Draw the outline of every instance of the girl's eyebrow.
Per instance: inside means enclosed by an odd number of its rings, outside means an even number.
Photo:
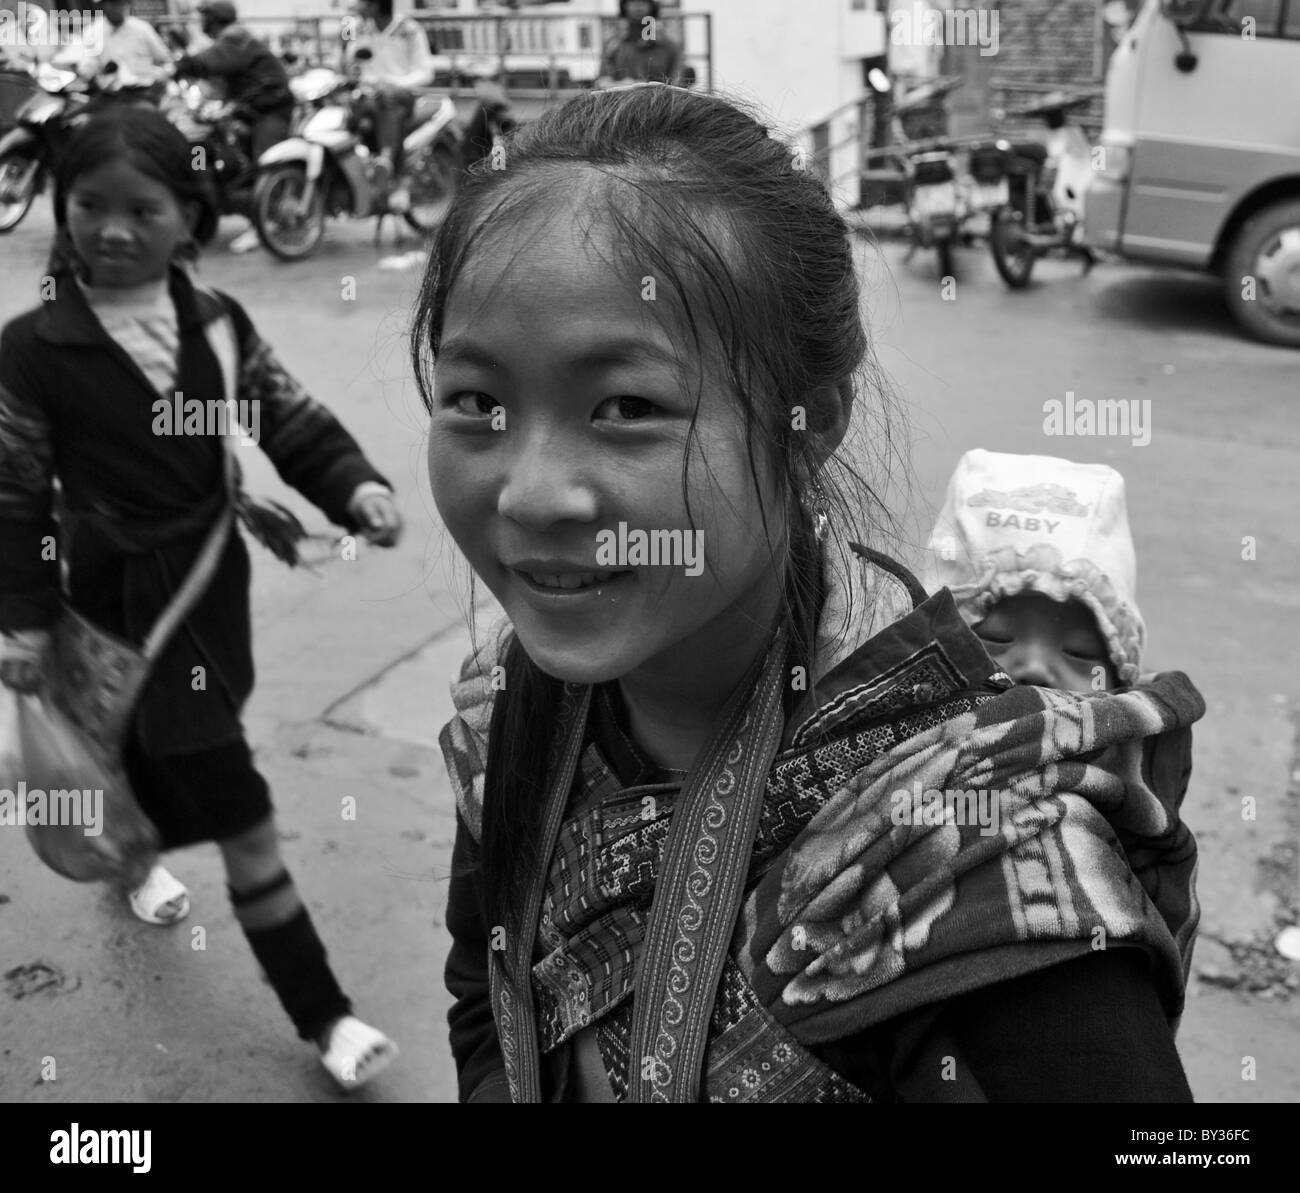
[[[630,363],[677,363],[675,357],[654,343],[640,338],[619,337],[587,345],[565,362],[568,369],[577,372],[585,371],[589,372]],[[437,356],[439,362],[475,365],[493,371],[501,371],[505,367],[497,356],[481,345],[466,337],[458,336],[445,341],[440,347]]]

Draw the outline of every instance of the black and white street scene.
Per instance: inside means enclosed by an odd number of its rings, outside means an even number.
[[[0,1100],[75,1111],[108,1103],[827,1102],[1221,1103],[1227,1129],[1237,1106],[1300,1102],[1300,533],[1300,0],[612,0],[80,0],[0,0]],[[1251,1162],[1242,1138],[1143,1139],[1134,1149],[1208,1167]],[[49,1162],[97,1160],[73,1129]]]

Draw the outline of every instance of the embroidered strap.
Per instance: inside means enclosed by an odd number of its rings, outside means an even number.
[[[700,1096],[701,1075],[710,1018],[744,890],[767,777],[779,745],[783,721],[781,697],[786,663],[786,637],[781,631],[768,652],[756,684],[747,676],[731,699],[712,744],[693,768],[675,807],[649,917],[635,992],[628,1079],[629,1102],[697,1102]]]
[[[513,1102],[538,1102],[542,1101],[540,1052],[531,978],[533,942],[536,938],[549,867],[541,864],[532,879],[518,933],[506,942],[506,949],[489,951],[489,987]],[[558,709],[552,743],[557,762],[548,796],[537,857],[548,860],[553,856],[580,757],[592,691],[591,686],[566,685]]]

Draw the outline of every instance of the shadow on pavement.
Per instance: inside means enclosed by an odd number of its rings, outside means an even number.
[[[1174,331],[1240,339],[1243,335],[1224,302],[1221,282],[1215,277],[1180,271],[1126,272],[1109,276],[1106,265],[1101,265],[1092,273],[1096,283],[1094,312],[1100,320],[1121,322],[1131,327],[1152,331]]]

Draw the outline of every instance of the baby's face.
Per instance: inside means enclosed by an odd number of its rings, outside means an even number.
[[[1094,616],[1087,606],[1074,598],[1060,603],[1045,595],[1031,592],[1005,597],[990,608],[984,619],[973,626],[990,655],[1017,683],[1082,692],[1113,690],[1117,685],[1117,674]]]

